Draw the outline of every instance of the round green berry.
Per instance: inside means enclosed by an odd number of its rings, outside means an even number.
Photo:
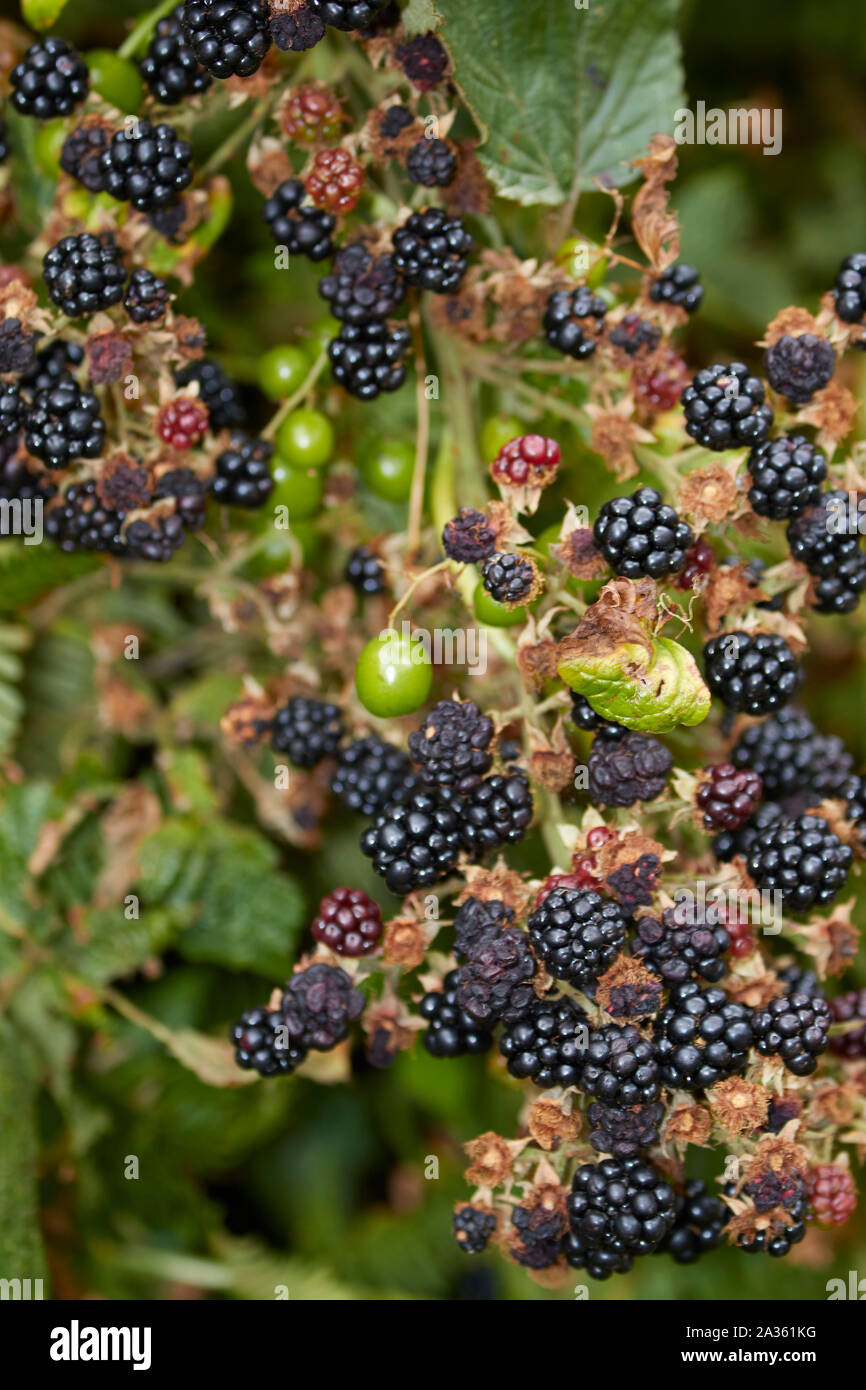
[[[328,418],[320,412],[310,408],[302,408],[291,412],[281,424],[277,433],[277,449],[282,458],[294,468],[322,467],[331,459],[334,447],[334,430]]]
[[[494,599],[484,587],[483,582],[479,581],[474,591],[473,600],[476,615],[480,622],[493,627],[511,627],[527,621],[527,611],[525,607],[510,608]]]
[[[483,462],[492,462],[498,455],[503,447],[513,439],[524,435],[527,431],[525,424],[514,416],[495,415],[487,418],[482,425],[479,440],[481,454]]]
[[[339,335],[341,325],[333,316],[327,315],[315,322],[304,332],[304,345],[311,362],[316,361],[322,353],[326,353],[330,342]]]
[[[310,371],[310,363],[305,353],[298,347],[290,345],[278,345],[266,351],[259,360],[257,371],[258,384],[263,393],[275,400],[286,399],[302,385]]]
[[[273,519],[266,511],[263,519],[258,519],[262,539],[256,552],[247,562],[245,568],[249,578],[259,580],[290,570],[297,561],[299,548],[304,562],[308,563],[314,556],[320,541],[319,531],[307,521],[300,521],[292,525],[290,529],[279,528],[273,524]]]
[[[98,49],[85,54],[84,59],[89,70],[91,87],[105,100],[122,112],[131,113],[138,111],[143,98],[143,85],[137,66],[109,50]]]
[[[325,485],[325,473],[318,468],[306,467],[297,468],[290,465],[280,454],[276,454],[271,460],[271,472],[275,485],[269,501],[272,508],[282,506],[287,508],[291,528],[298,521],[305,521],[315,516],[321,508]]]
[[[427,701],[433,681],[433,673],[429,653],[420,639],[392,631],[380,635],[368,642],[360,654],[355,673],[355,687],[361,703],[373,715],[385,718],[402,716],[415,711]]]
[[[380,436],[363,451],[361,461],[361,475],[365,484],[372,493],[385,500],[397,503],[406,502],[410,496],[415,462],[414,449],[404,441],[389,439]]]

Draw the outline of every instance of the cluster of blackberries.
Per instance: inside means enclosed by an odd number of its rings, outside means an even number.
[[[698,372],[682,393],[681,400],[684,407],[686,431],[703,447],[717,451],[758,444],[766,438],[773,421],[772,409],[765,403],[764,387],[759,378],[752,375],[742,362],[715,364]]]
[[[656,578],[682,570],[686,562],[686,552],[694,538],[690,528],[653,488],[645,487],[628,496],[615,498],[603,505],[593,528],[595,541],[605,558],[617,574],[633,579],[648,575]]]
[[[673,765],[673,758],[669,750],[653,736],[630,732],[615,724],[602,724],[597,730],[587,763],[588,789],[592,802],[604,806],[627,806],[656,799],[664,789]]]
[[[704,647],[705,674],[710,691],[730,709],[752,715],[763,715],[780,708],[795,694],[802,682],[802,671],[793,652],[783,637],[771,632],[750,633],[738,630],[712,638]]]
[[[788,523],[787,536],[792,556],[804,564],[811,577],[814,591],[814,606],[818,611],[832,613],[851,612],[857,605],[860,595],[866,587],[866,556],[860,546],[859,515],[850,516],[848,493],[840,490],[826,492],[810,507]]]
[[[315,961],[288,982],[278,1009],[256,1008],[245,1012],[229,1031],[237,1064],[243,1069],[253,1069],[263,1076],[289,1073],[303,1062],[309,1050],[328,1051],[348,1037],[349,1025],[359,1017],[365,1003],[363,994],[353,986],[350,976],[340,967]]]
[[[130,320],[136,324],[153,323],[165,316],[171,298],[165,282],[146,268],[135,268],[127,281],[127,274],[116,239],[109,233],[100,234],[82,233],[65,237],[50,248],[43,258],[43,277],[50,297],[62,312],[73,319],[103,311],[122,301]]]

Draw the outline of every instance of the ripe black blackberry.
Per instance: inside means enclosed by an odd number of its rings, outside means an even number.
[[[199,395],[208,410],[210,427],[215,431],[222,429],[243,426],[247,423],[247,414],[240,397],[238,386],[222,369],[216,361],[203,357],[186,365],[175,374],[175,384],[181,387],[197,382],[199,386]]]
[[[658,1247],[673,1227],[676,1211],[676,1194],[650,1163],[635,1157],[623,1160],[606,1159],[597,1164],[584,1164],[575,1172],[567,1205],[569,1224],[583,1254],[594,1251],[605,1258],[598,1275],[587,1260],[586,1267],[594,1277],[603,1277],[617,1267],[615,1262],[623,1255],[639,1256],[650,1253]],[[566,1260],[574,1263],[566,1248]]]
[[[724,831],[714,837],[712,844],[713,852],[719,859],[726,862],[738,855],[746,855],[757,837],[761,835],[767,827],[779,821],[783,816],[782,808],[777,803],[767,801],[762,803],[752,817],[737,831]]]
[[[866,989],[847,991],[833,998],[829,1003],[833,1023],[854,1024],[851,1028],[830,1038],[829,1046],[831,1053],[850,1061],[858,1061],[866,1057]]]
[[[475,943],[458,969],[457,998],[460,1007],[480,1023],[491,1026],[497,1021],[512,1022],[523,1016],[535,996],[531,982],[536,972],[536,964],[526,934],[521,930],[510,928],[484,937]]]
[[[748,495],[752,507],[758,514],[778,521],[793,518],[820,501],[821,485],[827,474],[827,462],[825,454],[802,435],[794,434],[767,440],[752,449],[748,461],[748,469],[752,482]]]
[[[696,807],[703,813],[704,827],[709,830],[737,830],[755,813],[762,799],[763,787],[760,775],[746,762],[739,767],[726,763],[711,766],[705,770],[705,779],[700,781],[695,796]]]
[[[143,212],[151,212],[175,203],[179,195],[192,181],[191,146],[179,137],[173,127],[165,123],[154,125],[148,120],[139,120],[135,125],[117,130],[100,158],[104,188],[111,196]]]
[[[176,550],[183,545],[186,535],[182,517],[175,512],[166,515],[155,513],[149,518],[137,518],[126,527],[123,538],[129,558],[161,563],[168,562]]]
[[[743,1004],[729,1000],[723,990],[714,987],[704,988],[694,981],[689,981],[672,989],[668,1004],[657,1017],[654,1026],[657,1059],[660,1065],[663,1081],[669,1086],[694,1091],[711,1087],[717,1082],[744,1070],[753,1038],[751,1022],[752,1010]]]
[[[109,232],[97,236],[87,232],[74,236],[65,237],[49,249],[43,259],[43,276],[50,298],[69,318],[76,318],[109,308],[122,300],[126,273],[116,241]]]
[[[206,503],[208,491],[208,483],[189,468],[170,469],[159,477],[156,483],[154,493],[155,499],[171,498],[175,499],[176,511],[187,531],[200,530],[206,519]]]
[[[295,177],[282,182],[262,206],[262,214],[276,246],[285,246],[290,254],[300,254],[315,262],[328,258],[333,252],[332,234],[336,223],[335,215],[316,208],[308,199],[303,182]]]
[[[442,797],[423,791],[413,791],[403,802],[389,805],[362,835],[360,845],[362,852],[373,860],[373,867],[393,893],[404,895],[415,888],[430,885],[444,879],[454,868],[460,848],[458,813]]]
[[[582,729],[595,732],[601,729],[605,730],[605,737],[616,737],[624,735],[627,731],[624,726],[619,725],[605,719],[594,710],[585,696],[573,691],[570,694],[572,703],[571,718],[575,725]]]
[[[32,369],[35,364],[35,353],[34,348],[35,336],[25,328],[20,319],[14,316],[10,316],[0,321],[0,373],[14,374],[20,378],[22,374]]]
[[[412,214],[405,223],[395,230],[392,237],[395,263],[408,284],[440,294],[451,294],[459,287],[468,266],[467,258],[475,244],[458,217],[449,217],[441,208],[429,208]]]
[[[308,1049],[300,1040],[291,1036],[281,1011],[260,1007],[246,1011],[230,1030],[230,1039],[235,1049],[235,1060],[238,1066],[246,1070],[256,1070],[262,1077],[290,1073],[306,1059]]]
[[[56,494],[56,487],[46,472],[33,472],[17,454],[17,439],[11,438],[0,442],[0,499],[10,501],[14,500],[47,501]]]
[[[803,563],[814,580],[814,607],[821,612],[850,612],[857,606],[860,593],[866,588],[866,556],[861,549],[856,515],[851,525],[848,515],[848,495],[840,490],[825,492],[819,503],[789,523],[787,536],[792,556]]]
[[[756,1011],[752,1020],[755,1049],[764,1056],[778,1055],[790,1071],[799,1076],[810,1075],[817,1068],[819,1056],[828,1049],[829,1029],[832,1019],[830,1008],[826,1000],[821,997],[802,993],[787,993],[772,1000],[763,1008]]]
[[[125,547],[121,531],[124,514],[105,507],[97,497],[95,479],[84,483],[76,483],[67,487],[54,504],[47,509],[44,516],[44,533],[65,552],[92,551],[123,554]]]
[[[215,467],[216,471],[211,483],[211,491],[214,499],[223,504],[251,509],[262,506],[271,494],[274,484],[270,469],[270,461],[273,451],[273,444],[261,438],[245,438],[239,435],[233,439],[231,446],[217,457]]]
[[[636,936],[631,945],[632,954],[662,978],[669,986],[685,982],[695,974],[708,981],[718,982],[728,970],[724,958],[731,946],[731,937],[724,927],[711,921],[688,921],[682,907],[678,905],[663,911],[661,921],[646,916],[636,922]]]
[[[59,161],[61,168],[90,192],[97,193],[103,191],[104,179],[100,161],[111,137],[111,131],[100,125],[77,127],[68,135],[62,147]]]
[[[460,509],[459,514],[447,523],[442,534],[442,543],[444,552],[447,557],[460,563],[481,563],[496,550],[496,537],[485,514],[474,509],[465,507]]]
[[[670,1254],[679,1264],[692,1264],[704,1254],[720,1245],[724,1229],[731,1217],[731,1210],[720,1198],[707,1191],[704,1182],[697,1178],[686,1181],[684,1193],[677,1193],[675,1220],[672,1228],[658,1248],[658,1254]]]
[[[644,348],[647,352],[651,352],[658,346],[661,336],[659,327],[643,319],[636,313],[629,313],[610,330],[609,337],[611,344],[624,350],[629,357],[637,357]]]
[[[16,384],[0,382],[0,439],[10,438],[19,432],[24,416],[26,404]]]
[[[744,363],[736,362],[728,364],[715,364],[698,372],[682,393],[681,400],[684,407],[686,432],[705,448],[718,451],[759,443],[766,438],[773,421],[773,412],[765,402],[764,387],[759,379],[751,375]]]
[[[451,971],[444,977],[442,991],[431,991],[425,994],[419,1003],[419,1014],[429,1022],[423,1038],[426,1050],[433,1056],[439,1058],[451,1058],[466,1054],[476,1054],[486,1052],[493,1042],[492,1034],[458,1004],[458,971]]]
[[[810,998],[825,999],[824,991],[815,972],[801,967],[797,962],[782,969],[777,969],[778,979],[784,983],[784,995],[803,994]]]
[[[390,0],[307,0],[308,5],[322,20],[328,26],[347,32],[364,29],[372,23]]]
[[[332,315],[342,323],[359,324],[390,317],[404,298],[405,287],[390,255],[373,256],[362,241],[356,241],[340,249],[335,256],[332,272],[319,281],[318,292],[329,304]]]
[[[137,324],[156,322],[164,317],[170,302],[170,294],[164,281],[145,268],[137,268],[132,272],[123,300],[125,310],[132,321]]]
[[[312,0],[308,0],[289,13],[281,13],[273,16],[270,20],[270,31],[273,41],[281,51],[301,52],[309,50],[321,41],[325,34],[325,23],[312,7]]]
[[[742,732],[730,753],[731,763],[738,768],[749,768],[760,778],[765,798],[775,801],[803,791],[807,797],[803,810],[823,799],[836,796],[851,772],[854,760],[838,735],[822,735],[802,709],[786,708]]]
[[[145,56],[140,65],[141,74],[152,96],[163,105],[176,105],[188,97],[205,91],[212,83],[212,76],[198,61],[191,45],[184,38],[182,26],[184,7],[182,3],[175,6],[171,13],[158,22]]]
[[[650,298],[653,302],[672,304],[683,308],[690,314],[697,310],[702,300],[704,291],[700,283],[698,270],[689,264],[681,263],[669,266],[660,275],[654,279],[650,288]]]
[[[831,291],[835,300],[836,314],[844,321],[850,323],[859,323],[866,313],[866,253],[856,253],[847,257],[842,261]]]
[[[472,1204],[466,1203],[457,1206],[452,1217],[452,1227],[454,1236],[461,1250],[468,1254],[477,1254],[483,1252],[496,1228],[497,1220],[495,1213]]]
[[[637,489],[631,496],[614,498],[603,505],[593,528],[594,539],[606,559],[617,574],[633,579],[648,575],[655,578],[682,570],[686,562],[686,549],[693,544],[693,534],[689,526],[681,521],[675,510],[664,502],[659,492],[649,487]]]
[[[589,796],[594,803],[607,806],[630,806],[639,801],[653,801],[664,790],[674,759],[668,749],[652,736],[625,731],[620,734],[618,725],[597,731],[587,763]]]
[[[406,373],[404,362],[410,343],[409,331],[402,324],[390,327],[385,322],[372,321],[362,324],[344,324],[337,338],[330,342],[328,349],[333,379],[351,394],[361,400],[373,400],[383,391],[391,392],[398,389],[404,382]]]
[[[459,830],[461,846],[475,857],[509,844],[517,843],[524,838],[533,816],[533,799],[529,784],[524,774],[515,769],[509,769],[504,773],[482,779],[459,803]]]
[[[348,810],[370,816],[379,814],[388,806],[407,797],[418,785],[419,779],[413,771],[409,758],[402,750],[373,734],[347,744],[339,750],[337,765],[331,783],[331,790]]]
[[[738,1232],[735,1245],[745,1253],[765,1253],[774,1258],[785,1257],[790,1251],[791,1247],[804,1239],[806,1232],[807,1199],[803,1198],[790,1208],[778,1209],[778,1213],[756,1225],[751,1233],[745,1230]],[[733,1195],[734,1183],[727,1183],[723,1189],[726,1195]]]
[[[452,182],[456,174],[457,164],[455,156],[447,144],[443,140],[423,138],[410,148],[406,158],[406,172],[411,183],[429,188],[447,186]]]
[[[420,728],[409,735],[408,744],[410,755],[419,767],[424,781],[429,785],[450,788],[456,793],[465,793],[473,789],[492,765],[492,756],[489,747],[494,731],[493,721],[482,713],[473,701],[450,701],[438,701],[430,711]]]
[[[408,109],[401,105],[395,104],[387,108],[382,115],[379,124],[379,135],[384,140],[395,140],[405,128],[413,124],[414,117]],[[393,154],[397,151],[386,151]]]
[[[593,1101],[587,1108],[587,1117],[591,1126],[589,1141],[596,1152],[620,1159],[637,1156],[641,1151],[658,1143],[660,1126],[666,1110],[661,1101],[627,1107],[613,1106]]]
[[[712,694],[730,709],[752,715],[762,715],[778,709],[790,699],[802,682],[802,671],[792,650],[781,636],[770,632],[748,633],[744,631],[735,631],[710,639],[703,651],[707,684]]]
[[[585,1013],[570,999],[564,998],[532,1001],[523,1016],[507,1024],[499,1040],[499,1050],[506,1060],[509,1073],[519,1079],[529,1079],[542,1088],[579,1085],[589,1031]]]
[[[592,1032],[584,1056],[580,1087],[588,1095],[609,1105],[620,1107],[640,1106],[656,1101],[659,1095],[661,1078],[652,1043],[643,1037],[634,1024],[608,1023]]]
[[[89,90],[89,73],[86,65],[75,49],[61,37],[49,37],[34,44],[28,49],[23,58],[12,70],[9,79],[12,90],[11,103],[17,112],[44,120],[67,115],[86,98]]]
[[[853,850],[843,843],[822,818],[803,814],[791,820],[781,819],[770,826],[751,844],[746,857],[747,871],[759,889],[780,892],[787,912],[803,912],[832,900],[845,886],[853,857]]]
[[[384,567],[380,558],[365,546],[358,546],[350,553],[345,570],[345,578],[360,594],[373,595],[384,592],[386,587]]]
[[[835,351],[827,339],[808,333],[797,336],[784,335],[768,348],[765,354],[764,364],[771,387],[796,405],[803,405],[810,401],[815,392],[824,388],[832,378],[835,367]]]
[[[24,418],[23,427],[25,444],[28,452],[51,468],[58,469],[66,468],[75,459],[100,457],[105,437],[105,426],[99,411],[99,402],[95,395],[72,384],[61,384],[55,387],[36,392]]]
[[[546,896],[530,916],[527,924],[532,946],[551,974],[579,988],[591,987],[613,962],[625,943],[630,918],[618,903],[603,898],[595,891],[556,888]]]
[[[359,1017],[364,1007],[365,999],[361,991],[354,987],[350,976],[339,966],[316,962],[294,975],[287,985],[282,1001],[281,1011],[291,1037],[297,1038],[308,1048],[323,1051],[329,1050],[347,1038],[350,1023]]]
[[[275,715],[272,728],[271,744],[275,751],[286,753],[291,763],[300,768],[312,768],[325,759],[336,755],[343,733],[342,715],[335,704],[301,696],[293,696]]]
[[[485,561],[482,568],[482,579],[485,590],[498,602],[510,606],[518,605],[525,601],[530,594],[536,582],[535,570],[530,560],[526,557],[517,553],[494,551]]]
[[[614,1274],[628,1273],[634,1265],[634,1256],[619,1242],[610,1247],[599,1247],[588,1243],[570,1230],[563,1241],[562,1252],[568,1265],[574,1268],[585,1270],[592,1278],[602,1281]]]
[[[216,78],[225,79],[234,76],[247,77],[257,72],[271,45],[268,7],[264,0],[184,0],[182,15],[183,38],[192,50],[198,63]]]
[[[594,295],[586,286],[579,286],[572,291],[555,291],[548,299],[543,321],[544,336],[548,344],[559,352],[576,359],[586,359],[596,351],[597,341],[587,321],[593,319],[600,324],[607,312],[607,304],[601,297]]]
[[[455,935],[454,954],[458,960],[466,960],[482,940],[497,935],[514,921],[514,911],[498,900],[481,899],[469,896],[457,909],[454,920]]]

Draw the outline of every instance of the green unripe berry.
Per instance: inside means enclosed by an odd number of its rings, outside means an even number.
[[[364,483],[376,496],[395,503],[406,502],[410,496],[415,459],[414,449],[404,441],[379,438],[363,452],[360,467]]]
[[[380,635],[367,643],[360,655],[355,671],[355,685],[358,696],[365,708],[374,715],[383,718],[398,717],[415,711],[428,700],[433,680],[433,673],[429,653],[420,639],[392,631]]]
[[[308,408],[302,408],[291,412],[279,426],[276,442],[277,450],[284,460],[295,468],[322,467],[331,459],[334,447],[334,430],[329,419],[319,411]]]
[[[508,442],[527,433],[527,426],[515,416],[494,415],[487,418],[482,425],[479,438],[479,444],[482,460],[486,463],[492,462]]]
[[[497,627],[510,627],[526,622],[528,614],[525,607],[510,608],[494,599],[484,587],[483,581],[479,581],[474,591],[473,602],[476,615],[479,621],[488,626]]]
[[[143,84],[137,66],[109,50],[97,49],[85,54],[84,59],[89,70],[91,87],[105,100],[122,112],[133,113],[139,109],[143,98]]]
[[[286,399],[302,385],[310,371],[310,363],[305,353],[298,347],[290,345],[278,345],[266,351],[259,360],[257,371],[258,384],[263,393],[275,400]]]
[[[275,485],[269,501],[270,509],[269,523],[273,524],[274,517],[273,508],[284,505],[288,510],[290,528],[297,521],[305,521],[317,515],[321,507],[325,486],[325,474],[321,469],[309,467],[295,468],[277,453],[271,461],[271,472]]]

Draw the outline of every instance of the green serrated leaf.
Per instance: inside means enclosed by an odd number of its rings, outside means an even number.
[[[71,582],[99,567],[102,562],[99,556],[88,554],[67,554],[50,545],[27,546],[22,543],[5,542],[0,549],[0,612],[26,606],[54,587]]]
[[[66,6],[67,0],[21,0],[21,9],[22,17],[27,24],[37,30],[47,30],[55,23]]]
[[[401,18],[403,28],[408,38],[433,31],[441,24],[441,16],[433,0],[409,0],[402,12]]]
[[[45,1276],[44,1258],[39,1221],[36,1177],[38,1165],[38,1154],[35,1109],[35,1082],[32,1058],[17,1032],[5,1022],[0,1022],[0,1279],[37,1279]]]
[[[628,163],[646,147],[652,134],[672,130],[675,110],[682,104],[682,75],[676,30],[677,0],[625,0],[578,9],[568,0],[540,7],[501,4],[501,0],[435,0],[444,23],[440,35],[454,62],[456,77],[485,139],[478,153],[500,195],[524,203],[561,204],[583,189],[593,189],[596,177],[609,186],[620,186],[635,177]]]

